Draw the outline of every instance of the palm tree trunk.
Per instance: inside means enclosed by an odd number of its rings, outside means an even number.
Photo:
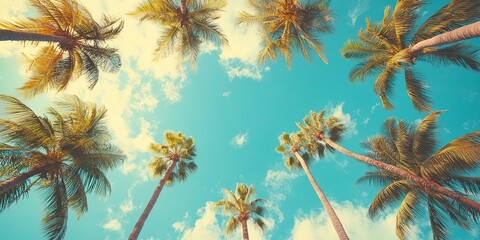
[[[34,168],[28,171],[0,182],[0,195],[24,182],[31,177],[40,173],[46,170],[47,166],[43,166],[38,168]]]
[[[441,45],[447,44],[470,38],[480,37],[480,21],[456,29],[448,32],[443,33],[434,37],[421,41],[417,43],[409,49],[409,53],[415,53],[427,47],[431,47]]]
[[[186,15],[188,10],[186,4],[186,0],[181,0],[180,5],[180,9],[182,14],[185,15]]]
[[[37,42],[40,41],[51,42],[68,43],[68,38],[63,36],[59,36],[47,34],[31,33],[25,32],[0,29],[0,41],[33,41]]]
[[[322,191],[313,177],[309,169],[304,160],[299,153],[295,151],[294,153],[296,157],[300,163],[308,178],[311,184],[324,207],[327,212],[338,235],[339,239],[343,240],[347,240],[349,239],[347,234],[345,231],[341,222],[330,203]]]
[[[320,134],[319,137],[329,145],[335,149],[346,155],[354,158],[368,164],[376,167],[390,172],[398,175],[406,179],[408,179],[422,187],[424,191],[428,190],[436,192],[444,195],[463,204],[480,212],[480,203],[479,203],[461,195],[453,192],[445,188],[437,183],[418,176],[398,167],[379,161],[373,159],[366,156],[360,155],[352,152],[342,147],[334,142],[330,139],[324,136],[324,134]]]
[[[247,219],[245,219],[241,221],[242,229],[243,236],[243,240],[249,240],[248,227],[247,223]]]
[[[144,224],[155,204],[167,180],[172,173],[177,163],[177,161],[173,161],[171,165],[169,167],[167,171],[155,189],[155,190],[152,196],[140,217],[139,218],[132,231],[128,239],[129,240],[136,240],[138,237],[142,229]]]

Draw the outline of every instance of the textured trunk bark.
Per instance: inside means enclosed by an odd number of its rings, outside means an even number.
[[[479,203],[461,195],[455,193],[445,188],[437,183],[418,176],[407,171],[392,165],[387,164],[362,155],[357,154],[345,149],[328,138],[321,134],[319,137],[323,140],[329,145],[335,149],[346,155],[354,158],[368,164],[387,171],[391,172],[411,181],[417,184],[426,190],[427,189],[434,192],[442,194],[467,206],[480,211],[480,203]]]
[[[456,29],[436,36],[419,42],[417,43],[409,49],[409,53],[414,53],[418,52],[427,47],[431,47],[441,45],[447,44],[470,38],[480,37],[480,21]]]
[[[30,33],[26,32],[16,31],[1,29],[0,30],[0,41],[33,41],[37,42],[40,41],[49,42],[68,43],[68,38],[63,36],[58,36],[47,34]]]
[[[309,169],[304,160],[298,152],[294,152],[295,155],[297,159],[300,163],[316,193],[328,214],[336,231],[339,238],[339,239],[344,240],[348,240],[349,238],[343,227],[343,226],[340,220],[336,214],[333,208],[324,194],[313,177]]]
[[[144,224],[155,204],[167,180],[173,171],[177,163],[177,161],[173,161],[173,162],[155,189],[155,190],[152,196],[140,217],[139,218],[132,231],[128,239],[129,240],[136,240],[138,237],[142,229]]]
[[[40,173],[46,170],[47,166],[45,166],[38,168],[34,168],[28,171],[8,179],[0,182],[0,194],[2,194],[7,191],[22,183],[31,177]]]
[[[249,240],[248,228],[247,221],[246,219],[241,221],[242,228],[243,240]]]
[[[180,4],[180,8],[181,12],[183,15],[187,14],[188,9],[187,8],[186,4],[186,0],[181,0]]]

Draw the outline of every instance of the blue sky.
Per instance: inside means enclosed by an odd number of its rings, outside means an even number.
[[[141,23],[125,14],[139,4],[140,0],[81,1],[95,16],[104,13],[123,18],[126,26],[119,37],[109,45],[118,48],[124,64],[118,74],[102,74],[99,82],[93,91],[88,91],[84,79],[77,79],[66,92],[107,107],[109,126],[115,144],[122,148],[129,158],[123,165],[108,175],[112,186],[112,194],[106,198],[89,195],[89,210],[79,221],[71,213],[65,239],[126,239],[160,179],[151,176],[147,167],[150,160],[148,144],[152,142],[163,142],[162,133],[167,130],[180,131],[196,140],[198,157],[194,158],[199,168],[186,181],[164,189],[140,235],[140,239],[227,239],[223,233],[227,218],[213,211],[212,204],[223,197],[222,189],[234,189],[236,183],[254,184],[258,196],[269,200],[268,231],[262,234],[252,226],[250,239],[336,239],[335,233],[305,175],[301,172],[290,172],[283,165],[283,159],[274,149],[282,132],[296,131],[295,121],[300,121],[311,110],[325,109],[331,113],[342,117],[350,130],[341,145],[353,151],[363,153],[360,142],[378,133],[383,122],[390,117],[413,122],[423,118],[427,114],[415,112],[407,95],[401,74],[395,84],[393,103],[396,109],[389,111],[383,109],[378,98],[373,91],[373,77],[363,82],[349,83],[348,72],[355,63],[340,56],[340,50],[347,39],[355,37],[357,30],[365,26],[365,17],[377,21],[382,18],[384,7],[397,1],[347,0],[332,1],[331,7],[334,11],[334,32],[323,37],[329,65],[314,57],[309,64],[298,52],[294,54],[291,70],[287,69],[283,58],[259,67],[255,62],[260,40],[255,30],[233,25],[237,12],[246,9],[246,0],[230,0],[218,23],[231,43],[228,48],[206,44],[198,62],[196,73],[185,68],[177,69],[173,57],[168,57],[152,63],[153,52],[159,33],[158,26],[148,23]],[[369,220],[365,211],[379,189],[364,185],[355,185],[355,181],[369,168],[336,152],[313,164],[311,170],[317,181],[331,201],[351,239],[395,239],[395,208],[375,222]],[[416,68],[426,80],[435,110],[447,110],[440,118],[439,136],[442,145],[464,134],[480,129],[480,89],[479,74],[453,66],[434,66],[418,63]],[[42,198],[38,191],[32,191],[28,197],[0,214],[1,239],[41,239]],[[22,85],[26,76],[23,55],[34,54],[35,48],[18,43],[0,42],[0,93],[20,97],[16,89]],[[0,0],[0,19],[9,20],[32,14],[27,2]],[[40,114],[61,94],[52,92],[25,102]],[[431,234],[423,218],[413,228],[411,239],[429,239]],[[425,5],[421,10],[423,20],[449,1],[441,0]],[[452,239],[465,239],[478,237],[479,227],[469,232],[453,228]],[[480,40],[470,40],[473,45],[480,47]],[[241,239],[238,233],[229,239]]]

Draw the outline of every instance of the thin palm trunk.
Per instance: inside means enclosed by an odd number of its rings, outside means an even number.
[[[441,45],[448,44],[459,41],[471,38],[480,37],[480,21],[456,29],[436,36],[419,42],[417,43],[409,49],[410,53],[415,53],[427,47],[431,47]]]
[[[46,170],[47,166],[42,166],[44,167],[35,168],[8,179],[0,182],[0,194],[2,194],[7,191],[21,184],[31,177],[40,173]]]
[[[182,14],[185,15],[187,12],[186,0],[181,0],[180,5],[180,9]]]
[[[390,172],[398,175],[406,179],[408,179],[422,187],[426,191],[433,191],[444,195],[463,204],[476,210],[480,212],[480,203],[479,203],[461,195],[453,192],[445,188],[437,183],[418,176],[398,167],[379,161],[373,159],[366,156],[360,155],[352,152],[342,147],[331,140],[322,134],[318,136],[329,145],[335,149],[346,155],[354,158],[368,164],[376,167]]]
[[[345,231],[341,222],[330,203],[322,191],[313,177],[309,169],[304,160],[299,153],[295,151],[294,153],[296,157],[300,163],[308,178],[317,195],[322,203],[330,218],[334,227],[336,232],[337,232],[339,239],[343,240],[347,240],[349,239],[347,234]]]
[[[248,227],[247,223],[247,219],[245,219],[241,221],[242,229],[243,236],[243,240],[249,240]]]
[[[69,39],[67,37],[48,34],[31,33],[25,32],[0,29],[0,41],[32,41],[39,42],[37,41],[51,42],[68,43]]]
[[[128,239],[129,240],[136,240],[138,237],[142,229],[144,224],[155,204],[167,180],[172,173],[177,163],[177,161],[173,161],[171,165],[169,167],[167,171],[157,186],[152,196],[140,217],[139,218],[132,231]]]

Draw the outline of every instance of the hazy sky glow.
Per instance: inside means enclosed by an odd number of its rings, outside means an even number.
[[[104,13],[124,20],[125,26],[119,37],[108,45],[119,49],[123,65],[118,74],[101,73],[97,86],[91,92],[85,79],[76,79],[65,92],[78,95],[81,99],[106,106],[109,127],[115,144],[121,148],[128,158],[122,166],[108,174],[112,187],[112,194],[105,198],[89,195],[89,211],[78,220],[71,211],[65,239],[126,239],[144,208],[160,178],[153,178],[147,166],[150,161],[148,146],[150,142],[163,142],[163,133],[167,130],[179,131],[195,139],[197,151],[196,163],[199,169],[184,182],[164,188],[138,239],[170,239],[203,240],[226,239],[223,231],[228,218],[214,211],[212,204],[222,198],[225,187],[234,190],[237,182],[255,185],[257,196],[268,200],[267,232],[262,233],[251,225],[251,239],[279,240],[288,239],[299,240],[338,239],[325,212],[303,172],[291,172],[283,166],[282,156],[275,151],[280,133],[297,131],[295,123],[299,121],[311,110],[326,109],[329,113],[343,118],[349,129],[341,144],[352,151],[365,153],[359,142],[379,133],[381,125],[387,118],[393,117],[411,122],[424,118],[427,114],[415,111],[406,93],[403,75],[399,75],[395,84],[393,103],[396,109],[389,111],[383,109],[373,89],[373,78],[368,78],[363,82],[349,83],[348,74],[355,62],[344,59],[339,52],[347,39],[355,37],[358,29],[365,27],[365,17],[379,21],[387,4],[394,5],[396,1],[352,0],[332,0],[331,7],[334,11],[334,33],[322,37],[329,65],[314,57],[309,64],[297,51],[292,58],[292,68],[288,70],[283,59],[260,66],[255,61],[261,45],[257,29],[234,25],[239,11],[247,9],[247,0],[229,0],[218,22],[229,41],[229,46],[222,47],[207,43],[203,46],[196,73],[187,68],[177,68],[173,56],[152,61],[160,31],[158,25],[140,21],[126,14],[144,0],[78,0],[90,10],[96,19]],[[376,221],[369,220],[367,213],[369,204],[379,189],[364,185],[356,185],[355,181],[369,168],[337,152],[311,165],[311,171],[333,205],[351,239],[395,239],[395,208],[388,212]],[[438,136],[442,145],[462,135],[480,129],[480,74],[454,66],[434,66],[419,62],[416,68],[428,85],[434,110],[448,110],[440,116]],[[0,214],[0,239],[11,240],[44,239],[40,221],[42,217],[42,197],[38,191],[32,191],[27,198]],[[14,96],[24,100],[16,89],[22,85],[26,76],[24,56],[29,56],[36,51],[33,46],[12,42],[0,42],[0,93]],[[34,15],[27,1],[0,0],[0,20],[11,20]],[[24,102],[41,115],[60,95],[54,91]],[[411,239],[430,239],[431,234],[425,217],[412,228]],[[425,5],[422,10],[422,21],[450,1],[438,0]],[[452,239],[473,239],[479,235],[480,227],[469,232],[453,227]],[[242,239],[238,231],[228,239]],[[480,48],[480,40],[470,40],[472,44]]]

